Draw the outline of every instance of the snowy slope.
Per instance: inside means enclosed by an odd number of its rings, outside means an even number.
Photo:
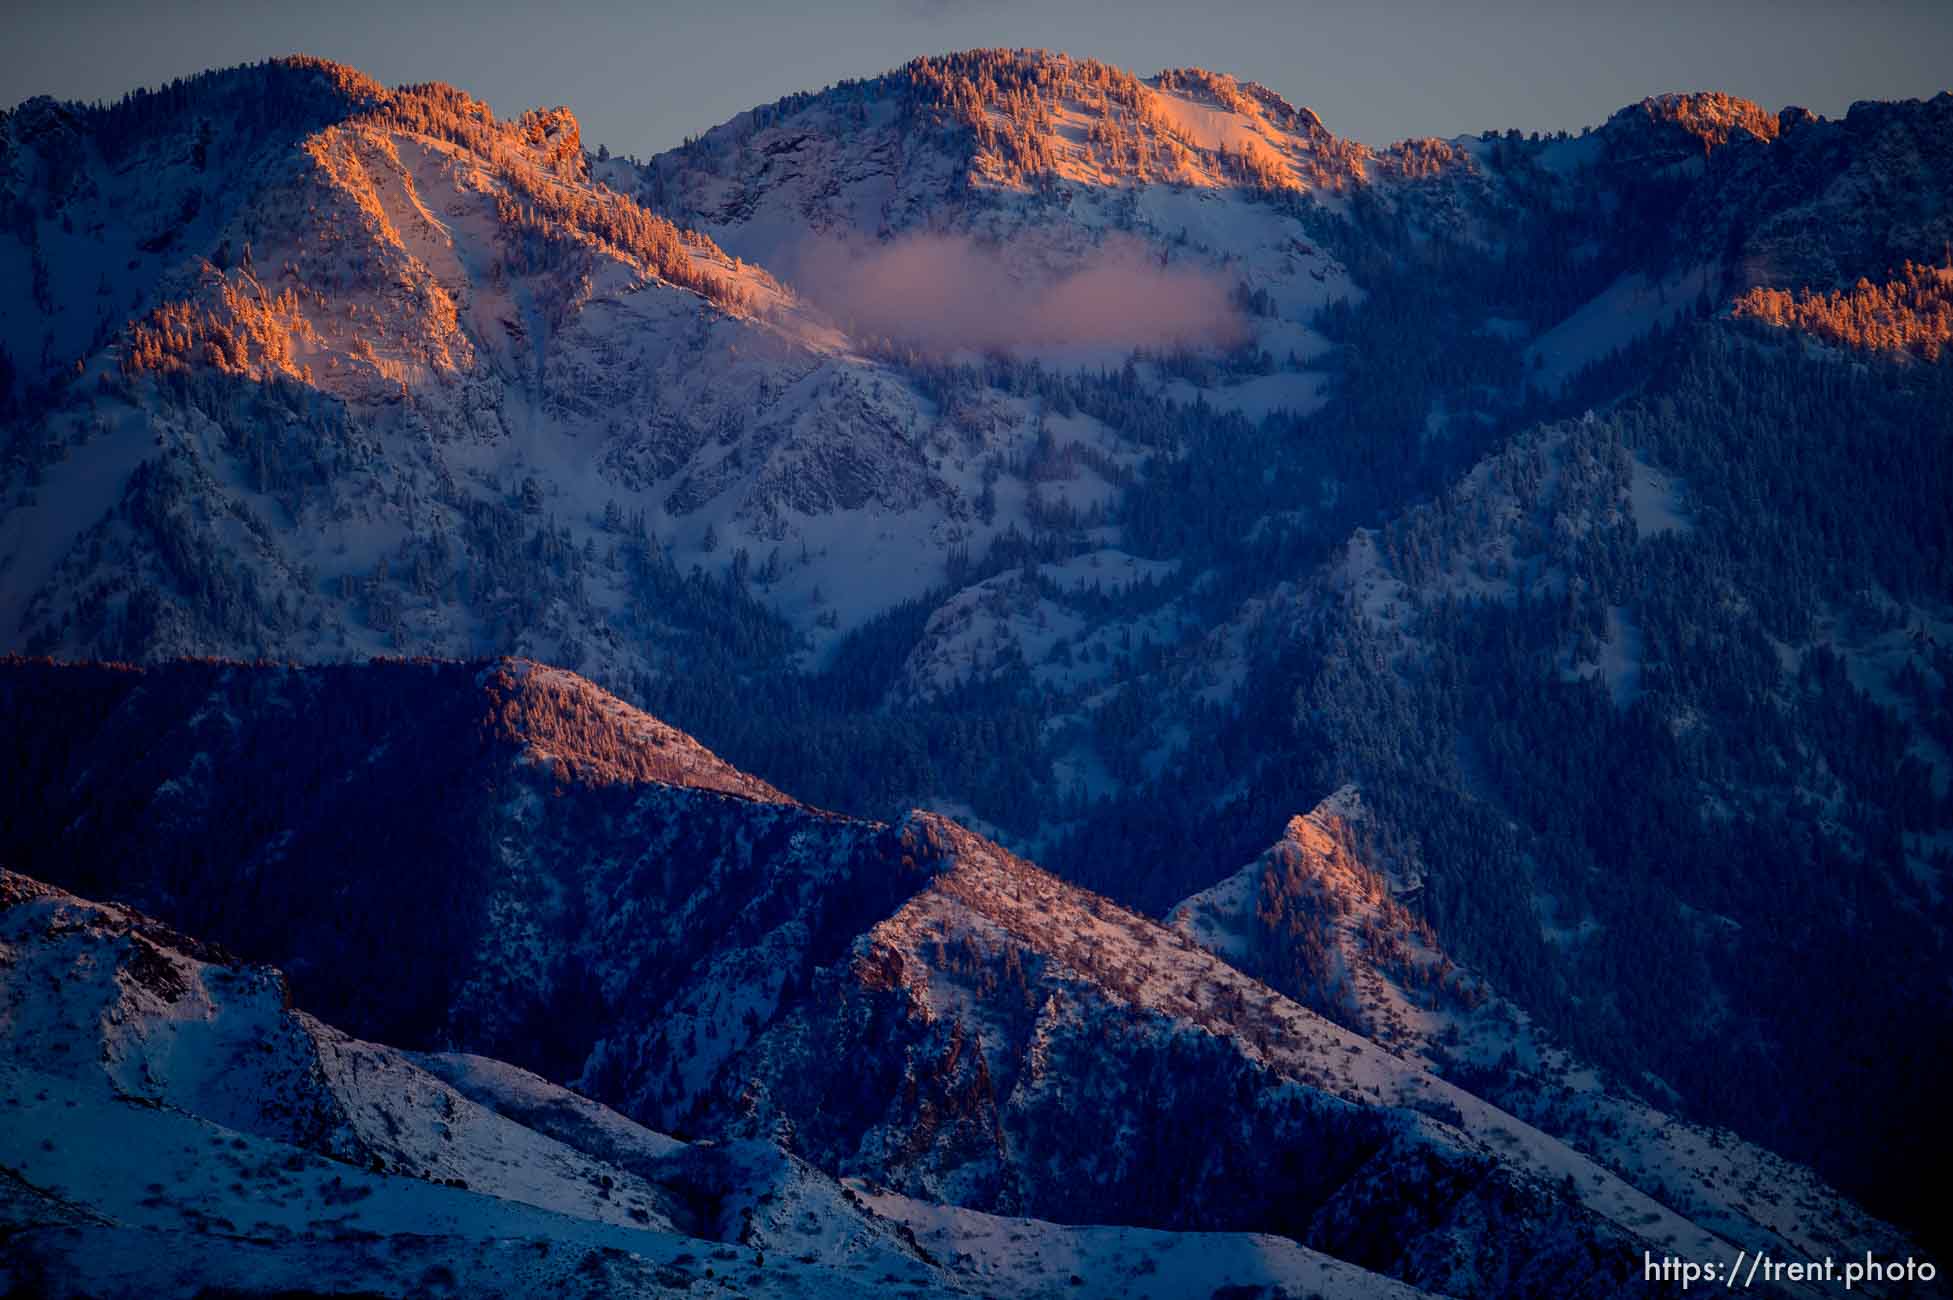
[[[1556,1142],[1410,1066],[1402,1058],[1255,985],[1205,951],[1164,935],[1155,924],[1072,889],[949,824],[919,816],[919,832],[942,837],[954,846],[956,867],[875,932],[867,955],[881,961],[880,950],[902,955],[894,969],[936,971],[925,984],[905,973],[907,992],[923,1012],[981,1022],[986,999],[928,955],[935,945],[969,941],[986,947],[1028,943],[1046,959],[1042,980],[1067,991],[1088,1018],[1099,999],[1219,1034],[1278,1074],[1348,1103],[1404,1107],[1414,1114],[1443,1113],[1457,1129],[1498,1145],[1518,1169],[1557,1180],[1575,1171],[1583,1206],[1631,1230],[1690,1242],[1695,1249],[1714,1250],[1716,1242]],[[1072,1034],[1062,996],[1040,1015],[1054,1018],[1032,1034]],[[999,1059],[991,1072],[1002,1075],[1015,1067]]]
[[[869,1207],[915,1232],[916,1240],[938,1258],[949,1261],[954,1272],[988,1288],[1023,1278],[1028,1294],[1154,1298],[1216,1294],[1230,1291],[1392,1298],[1424,1294],[1308,1250],[1285,1238],[1255,1234],[1167,1233],[1120,1227],[1073,1227],[1005,1218],[916,1200],[885,1191],[866,1190],[862,1198]]]
[[[353,1040],[288,1007],[282,980],[274,970],[233,966],[211,951],[194,957],[177,950],[178,937],[126,909],[94,907],[11,874],[6,879],[7,1009],[13,1060],[22,1068],[60,1076],[93,1095],[199,1116],[223,1127],[306,1148],[353,1165],[466,1186],[482,1194],[604,1224],[670,1226],[659,1192],[635,1177],[618,1180],[614,1192],[599,1164],[475,1104],[389,1049]]]

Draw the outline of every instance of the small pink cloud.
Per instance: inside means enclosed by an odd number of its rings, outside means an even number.
[[[1233,346],[1245,337],[1244,325],[1220,274],[1188,266],[1163,266],[1143,245],[1131,240],[1109,241],[1077,268],[1051,279],[1014,278],[1001,253],[961,236],[922,234],[867,247],[822,240],[803,248],[793,280],[797,289],[860,338],[885,338],[943,352],[1074,347],[1159,350]]]

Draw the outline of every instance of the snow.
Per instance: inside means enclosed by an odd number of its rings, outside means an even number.
[[[1640,696],[1640,676],[1643,651],[1643,640],[1639,628],[1621,606],[1610,606],[1608,610],[1608,632],[1600,665],[1600,670],[1612,693],[1616,705],[1625,708]]]
[[[1203,150],[1238,152],[1245,147],[1265,143],[1264,128],[1260,122],[1244,114],[1192,99],[1175,92],[1156,92],[1152,103],[1165,117],[1171,128]]]
[[[1684,484],[1679,478],[1665,473],[1637,459],[1631,486],[1631,508],[1640,536],[1644,538],[1665,533],[1689,531],[1692,527],[1683,505]]]
[[[315,1132],[292,1117],[309,1113],[330,1116],[326,1149],[343,1158],[374,1157],[433,1181],[458,1179],[480,1193],[603,1224],[668,1226],[659,1192],[631,1175],[600,1191],[594,1162],[461,1096],[392,1050],[353,1040],[284,1005],[283,985],[260,975],[189,960],[147,938],[111,939],[106,952],[35,937],[62,924],[100,925],[114,916],[56,901],[19,904],[1,915],[0,931],[16,959],[3,985],[16,1030],[41,1041],[20,1043],[13,1056],[23,1067],[59,1073],[84,1091],[161,1105],[272,1140],[301,1141]],[[62,989],[58,1004],[32,997],[29,981],[49,981]],[[148,954],[149,969],[103,961],[111,953],[127,964]],[[101,1040],[92,1050],[72,1051],[92,1035]],[[31,1030],[19,1017],[41,1011]]]
[[[592,1145],[601,1147],[606,1162],[623,1165],[662,1159],[685,1149],[685,1143],[639,1126],[613,1110],[553,1084],[528,1071],[491,1058],[459,1053],[413,1054],[410,1059],[476,1102],[542,1131],[558,1130],[576,1135],[559,1139],[587,1154],[599,1154]]]
[[[1175,380],[1166,387],[1166,395],[1174,401],[1189,404],[1202,399],[1215,410],[1238,413],[1256,422],[1279,412],[1298,418],[1311,414],[1325,404],[1329,397],[1327,375],[1304,372],[1287,372],[1253,377],[1219,387],[1201,389],[1184,380]]]
[[[32,505],[23,497],[10,503],[0,517],[0,628],[10,645],[18,646],[23,638],[23,621],[31,597],[48,583],[61,559],[70,552],[85,530],[102,519],[120,502],[130,472],[156,450],[133,417],[119,416],[114,427],[98,436],[88,454],[73,457],[48,468],[40,484],[31,490]]]
[[[1068,603],[1064,595],[1098,590],[1108,593],[1168,578],[1178,570],[1175,562],[1148,560],[1108,546],[1037,566],[1038,583],[1056,587],[1061,595],[1047,595],[1018,569],[999,574],[959,591],[935,608],[893,691],[896,700],[929,698],[968,682],[987,679],[1012,663],[1023,662],[1042,686],[1055,691],[1074,692],[1102,685],[1113,676],[1113,653],[1149,637],[1158,643],[1179,640],[1180,615],[1172,602],[1145,613],[1091,617]]]
[[[1324,798],[1309,813],[1291,821],[1282,842],[1262,858],[1169,910],[1166,924],[1246,972],[1253,973],[1258,895],[1265,872],[1301,872],[1303,878],[1326,890],[1342,910],[1324,929],[1340,973],[1335,994],[1371,1039],[1398,1052],[1422,1050],[1451,1023],[1427,990],[1411,991],[1377,959],[1367,934],[1382,933],[1399,946],[1403,961],[1425,971],[1447,971],[1449,962],[1406,912],[1391,906],[1391,899],[1411,896],[1422,884],[1422,868],[1415,862],[1372,865],[1356,861],[1344,846],[1352,829],[1365,824],[1368,815],[1357,787],[1347,784]]]
[[[867,1207],[915,1232],[917,1241],[935,1257],[948,1262],[953,1276],[985,1289],[1018,1286],[1027,1294],[1153,1298],[1212,1295],[1226,1288],[1267,1289],[1286,1294],[1405,1300],[1425,1293],[1308,1249],[1285,1238],[1259,1234],[1177,1233],[1122,1227],[1066,1227],[1032,1220],[1010,1219],[922,1201],[851,1181]]]
[[[817,96],[799,117],[754,131],[752,113],[708,134],[712,148],[640,171],[610,159],[587,181],[525,151],[491,159],[453,142],[354,118],[204,175],[189,169],[187,139],[120,173],[84,167],[81,241],[127,229],[109,217],[147,182],[201,186],[206,211],[169,253],[142,262],[122,291],[201,304],[236,297],[248,314],[285,286],[301,290],[297,308],[266,325],[291,352],[284,372],[349,407],[360,443],[336,476],[286,520],[286,504],[255,491],[224,430],[145,395],[47,469],[38,504],[0,517],[0,619],[15,642],[41,632],[80,652],[73,605],[91,587],[158,581],[140,534],[114,527],[99,559],[82,536],[118,499],[131,469],[163,439],[201,490],[193,535],[299,605],[295,626],[249,651],[332,658],[392,652],[468,655],[488,650],[494,612],[404,591],[396,631],[373,628],[352,596],[403,543],[463,537],[470,500],[503,503],[526,478],[538,481],[547,518],[601,555],[618,541],[598,526],[609,503],[639,513],[678,569],[723,573],[742,547],[757,567],[778,549],[784,572],[752,590],[805,637],[807,666],[822,666],[849,629],[940,584],[953,551],[979,554],[1006,528],[1026,526],[1027,485],[1006,476],[991,523],[972,518],[988,460],[1023,452],[1033,436],[1036,402],[987,393],[991,428],[973,433],[745,257],[788,270],[809,238],[869,239],[926,227],[1002,248],[1012,277],[1061,276],[1126,240],[1187,269],[1267,294],[1277,315],[1247,322],[1276,363],[1306,362],[1326,345],[1305,323],[1323,303],[1360,292],[1290,213],[1241,191],[1219,171],[1215,147],[1253,141],[1292,161],[1314,158],[1318,141],[1273,126],[1264,97],[1245,89],[1240,112],[1155,85],[1142,92],[1186,159],[1185,177],[1141,179],[1100,169],[1078,145],[1097,107],[1058,106],[1064,213],[1006,184],[967,204],[947,201],[955,153],[899,135],[888,100],[865,110]],[[657,169],[724,253],[702,241],[688,245],[692,261],[740,285],[752,308],[724,312],[600,249],[576,275],[501,273],[503,165],[523,167],[587,201],[605,200],[604,185],[648,189]],[[574,646],[581,666],[612,682],[655,669],[654,658],[616,635],[630,600],[622,574],[599,567],[576,602],[554,602],[511,648],[549,656]],[[1256,418],[1320,405],[1323,376],[1286,370],[1183,395]],[[1050,423],[1133,469],[1144,453],[1083,416]],[[221,238],[253,245],[256,269],[207,274],[197,259]],[[1057,489],[1079,508],[1113,502],[1115,489],[1087,474]],[[1045,359],[1064,366],[1118,364],[1120,355],[1059,355]],[[31,332],[45,323],[23,303],[7,320]],[[113,354],[90,357],[88,380],[114,372]],[[222,649],[184,634],[180,653]]]
[[[495,676],[507,676],[538,701],[536,708],[564,711],[584,725],[569,741],[570,752],[562,756],[575,762],[585,780],[651,780],[693,789],[715,791],[770,803],[795,803],[790,797],[734,767],[687,734],[597,688],[579,675],[549,665],[521,659],[504,659],[480,675],[480,685]],[[544,765],[558,756],[532,732],[525,734],[525,758]],[[607,752],[620,756],[616,762],[606,762]]]
[[[1624,273],[1602,293],[1536,339],[1524,356],[1528,370],[1549,392],[1555,390],[1585,366],[1635,342],[1658,325],[1670,325],[1694,310],[1699,296],[1710,285],[1713,268],[1704,265],[1669,275],[1655,283],[1639,272]]]
[[[1104,1293],[1295,1282],[1386,1295],[1403,1291],[1282,1240],[1230,1234],[1185,1235],[995,1219],[948,1208],[980,1193],[984,1165],[910,1166],[902,1199],[844,1186],[765,1141],[690,1148],[521,1070],[481,1057],[406,1054],[349,1038],[286,1006],[283,981],[265,968],[237,967],[140,917],[0,875],[0,1104],[27,1110],[0,1137],[0,1162],[27,1182],[11,1215],[90,1228],[33,1228],[33,1243],[63,1261],[86,1239],[92,1262],[70,1272],[128,1290],[129,1231],[184,1233],[183,1268],[211,1277],[289,1275],[249,1250],[213,1262],[209,1232],[275,1239],[326,1277],[388,1278],[370,1235],[407,1240],[456,1276],[478,1276],[493,1252],[552,1244],[518,1280],[541,1285],[595,1254],[625,1294],[708,1254],[746,1292],[826,1295],[840,1279],[1037,1296],[1071,1280]],[[564,837],[537,782],[509,812],[510,868],[537,876],[536,904],[593,918],[580,948],[608,995],[677,954],[702,917],[740,910],[739,942],[684,949],[691,973],[642,1027],[626,1023],[591,1057],[588,1078],[696,1031],[698,1050],[679,1064],[676,1107],[713,1095],[775,1048],[753,1029],[774,1019],[775,973],[803,968],[809,949],[808,908],[889,832],[928,857],[913,894],[846,948],[855,960],[892,949],[916,1022],[967,1025],[995,1080],[1020,1075],[1014,1105],[1039,1105],[1080,1082],[1052,1053],[1135,1033],[1167,1042],[1207,1034],[1266,1073],[1270,1087],[1317,1108],[1382,1112],[1408,1148],[1559,1190],[1650,1248],[1726,1258],[1737,1248],[1808,1252],[1840,1242],[1888,1253],[1904,1243],[1803,1172],[1720,1134],[1672,1122],[1558,1049],[1517,1009],[1493,997],[1471,1013],[1437,1005],[1363,953],[1361,931],[1389,930],[1421,969],[1445,962],[1435,940],[1389,901],[1418,887],[1421,863],[1359,863],[1343,830],[1364,817],[1361,795],[1346,787],[1292,824],[1283,852],[1350,903],[1338,924],[1336,963],[1366,1037],[1262,986],[1202,944],[1242,961],[1258,863],[1176,909],[1177,933],[1070,886],[930,813],[890,829],[708,787],[649,781],[617,808],[601,842]],[[560,671],[513,661],[481,676],[559,702],[597,758],[608,734],[627,750],[682,759],[676,777],[711,778],[724,767],[694,743]],[[1013,946],[1036,966],[1036,1026],[1022,1061],[1007,1059],[1007,1008],[941,954],[966,940],[988,954]],[[739,845],[783,844],[777,858],[686,860],[690,880],[660,904],[647,872],[667,874],[683,823],[724,814]],[[1471,1095],[1439,1075],[1427,1048],[1441,1036],[1463,1061],[1493,1066],[1508,1049],[1543,1082],[1536,1100]],[[518,980],[543,979],[514,957],[534,935],[491,929],[479,961]],[[864,1165],[930,1130],[875,1125],[863,1138]],[[238,723],[215,693],[196,709],[196,728],[217,737]],[[1108,552],[1051,566],[1050,580],[1076,582],[1120,558]],[[1085,1175],[1116,1179],[1128,1154],[1116,1140]],[[76,1113],[85,1139],[65,1144],[53,1108]],[[716,1209],[681,1190],[710,1175]],[[106,1165],[131,1150],[144,1162],[109,1177]]]
[[[1606,138],[1598,133],[1590,133],[1562,140],[1557,139],[1547,142],[1536,157],[1539,165],[1547,171],[1560,176],[1568,176],[1584,168],[1595,167],[1605,152]]]
[[[237,1132],[184,1113],[79,1093],[73,1083],[0,1062],[0,1098],[8,1120],[0,1126],[0,1160],[28,1194],[26,1208],[0,1208],[15,1224],[82,1220],[81,1230],[37,1226],[14,1232],[0,1278],[40,1260],[69,1294],[138,1295],[232,1286],[258,1291],[417,1291],[435,1283],[475,1295],[530,1296],[596,1283],[605,1294],[651,1297],[683,1287],[689,1295],[844,1296],[857,1293],[861,1281],[842,1266],[780,1254],[760,1262],[757,1252],[643,1227],[605,1223],[414,1178],[372,1172]],[[916,1267],[919,1294],[951,1294],[951,1289]]]

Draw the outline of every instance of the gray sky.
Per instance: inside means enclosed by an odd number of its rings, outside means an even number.
[[[352,0],[186,3],[175,0],[7,0],[0,39],[0,105],[40,94],[95,100],[199,70],[299,51],[348,62],[386,83],[445,80],[485,99],[500,116],[565,102],[579,115],[587,142],[646,157],[761,101],[890,68],[920,54],[987,45],[1038,46],[1099,58],[1147,76],[1163,67],[1197,65],[1259,81],[1319,113],[1332,131],[1370,143],[1492,129],[1577,129],[1648,93],[1720,88],[1776,109],[1792,102],[1834,116],[1856,99],[1928,96],[1953,85],[1953,0],[1369,0],[835,0],[827,5],[746,0],[691,6],[604,0],[566,5]]]

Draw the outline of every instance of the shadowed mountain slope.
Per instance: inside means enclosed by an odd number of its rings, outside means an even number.
[[[384,663],[327,670],[196,662],[141,670],[14,661],[0,669],[0,717],[19,754],[3,830],[23,868],[144,906],[289,971],[294,998],[362,1034],[410,1047],[493,1055],[567,1082],[659,1131],[779,1142],[820,1169],[966,1210],[1177,1230],[1269,1232],[1414,1285],[1461,1296],[1638,1292],[1643,1246],[1728,1254],[1730,1245],[1541,1130],[1263,986],[1176,933],[1055,878],[945,819],[921,812],[889,826],[798,806],[573,676],[530,663]],[[425,1068],[460,1081],[481,1071],[429,1058]],[[590,1123],[556,1106],[551,1123],[587,1133]]]

